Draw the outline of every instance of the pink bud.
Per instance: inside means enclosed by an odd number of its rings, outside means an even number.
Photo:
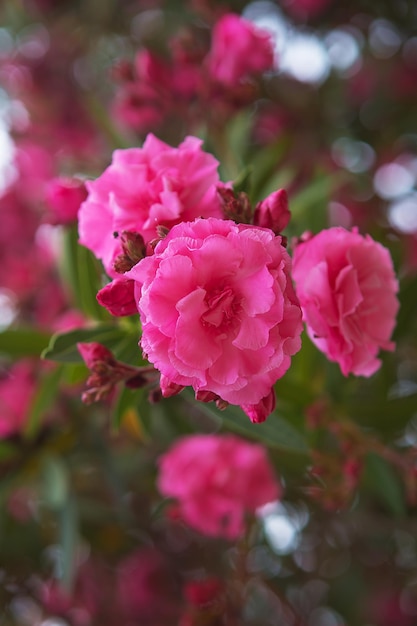
[[[241,405],[242,410],[247,414],[253,423],[260,423],[264,421],[271,414],[275,408],[276,402],[274,389],[271,389],[270,393],[262,399],[259,403],[251,405]]]
[[[255,209],[254,220],[254,225],[255,225],[270,229],[276,234],[280,234],[289,223],[291,215],[288,206],[288,199],[287,192],[283,189],[279,189],[257,204]]]
[[[115,363],[115,360],[110,350],[103,345],[99,343],[95,342],[89,343],[77,343],[77,347],[86,365],[91,370],[97,362]]]
[[[166,398],[176,395],[181,392],[184,388],[184,386],[179,385],[171,381],[170,379],[163,375],[161,375],[160,382],[160,386],[163,397]]]
[[[134,292],[134,281],[129,279],[121,278],[119,279],[115,279],[104,287],[98,292],[96,297],[99,304],[103,306],[114,316],[127,316],[132,315],[138,312],[135,301]]]
[[[219,399],[219,396],[213,392],[205,390],[198,390],[195,394],[195,396],[196,400],[207,403],[208,402],[215,401]]]

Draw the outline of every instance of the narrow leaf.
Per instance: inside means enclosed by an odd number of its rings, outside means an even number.
[[[78,351],[76,344],[80,342],[96,342],[101,343],[111,350],[126,338],[126,331],[123,329],[112,324],[102,324],[92,328],[79,329],[64,333],[59,333],[52,336],[50,340],[49,344],[42,354],[42,358],[55,361],[76,363],[84,361]]]
[[[19,358],[27,356],[39,356],[48,344],[51,336],[47,333],[33,329],[25,328],[15,328],[13,329],[8,329],[0,333],[0,353],[15,358]]]
[[[32,403],[27,422],[24,431],[24,435],[29,438],[33,437],[38,432],[42,419],[55,400],[59,389],[58,388],[63,372],[62,366],[54,368],[52,372],[48,373],[43,379],[38,386],[36,395]]]
[[[304,455],[308,455],[308,446],[302,434],[283,418],[275,413],[269,416],[266,421],[260,424],[253,424],[250,420],[241,410],[236,407],[230,406],[223,411],[218,410],[213,404],[203,403],[199,403],[199,409],[219,423],[223,425],[227,430],[231,430],[247,437],[261,442],[266,446]]]
[[[368,488],[387,509],[396,516],[403,516],[406,512],[406,508],[402,484],[392,468],[383,458],[374,453],[369,453],[366,458],[364,476],[363,480],[365,488]]]
[[[78,513],[76,501],[74,497],[70,495],[66,500],[61,510],[60,515],[59,529],[60,533],[60,541],[62,553],[62,561],[61,582],[63,586],[67,591],[71,591],[73,586],[76,562],[76,552],[78,537]]]

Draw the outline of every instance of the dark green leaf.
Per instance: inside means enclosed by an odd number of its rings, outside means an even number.
[[[75,228],[71,228],[64,233],[63,254],[61,261],[61,270],[63,274],[64,281],[69,285],[75,305],[80,309],[88,316],[98,320],[107,320],[111,318],[108,313],[104,308],[100,306],[96,299],[96,294],[102,286],[102,282],[103,270],[101,265],[95,258],[91,252],[83,246],[79,245],[78,240],[78,234]]]
[[[407,332],[411,324],[415,323],[416,319],[416,304],[417,282],[417,276],[403,282],[400,286],[400,291],[399,295],[400,307],[397,318],[397,322],[394,334],[394,340],[398,340],[403,334]]]
[[[24,328],[16,328],[14,329],[8,329],[0,333],[0,354],[8,355],[13,358],[19,358],[27,356],[39,356],[48,344],[51,334],[34,329]]]
[[[123,421],[127,417],[128,412],[132,412],[132,416],[140,422],[141,422],[140,418],[139,407],[144,397],[144,388],[134,390],[124,387],[119,394],[113,415],[113,427],[119,429]],[[145,428],[143,434],[146,438],[148,434]],[[137,430],[142,430],[139,426]]]
[[[235,193],[243,192],[247,192],[250,185],[250,180],[252,171],[252,167],[244,167],[238,175],[233,182],[233,189]]]
[[[304,187],[297,195],[291,196],[289,204],[292,217],[291,226],[296,226],[298,235],[303,230],[307,229],[316,232],[327,226],[328,219],[327,214],[327,207],[332,194],[338,186],[345,182],[346,178],[345,172],[341,172],[331,176],[326,173],[317,174],[316,178],[309,184]]]
[[[369,453],[366,458],[363,480],[364,486],[375,495],[380,502],[393,514],[397,516],[403,516],[406,512],[406,508],[403,487],[399,478],[389,464],[381,457],[374,453]]]
[[[97,342],[102,344],[116,352],[117,345],[124,341],[127,333],[124,329],[111,324],[102,324],[93,328],[78,329],[65,333],[59,333],[52,336],[48,346],[42,354],[42,358],[62,362],[84,362],[78,351],[76,344],[81,343]]]
[[[288,147],[288,138],[280,137],[279,140],[269,146],[262,148],[254,157],[253,161],[254,165],[251,180],[251,190],[250,194],[251,200],[255,203],[260,200],[264,199],[266,195],[265,190],[271,187],[270,181],[272,177],[279,175],[282,168],[281,163],[283,157]],[[280,187],[274,187],[271,191],[275,190]]]
[[[42,419],[52,404],[58,393],[58,388],[63,371],[62,366],[54,367],[53,371],[44,376],[37,388],[37,391],[34,399],[32,402],[27,422],[24,431],[25,436],[32,437],[37,433]]]
[[[15,445],[7,441],[0,441],[0,462],[9,460],[17,454],[19,450]]]
[[[62,552],[62,564],[61,581],[64,588],[68,591],[72,589],[74,578],[76,563],[76,551],[78,539],[78,512],[76,500],[73,496],[69,495],[64,504],[60,512],[60,520],[59,525],[60,537],[60,541]]]
[[[250,420],[239,408],[232,406],[227,407],[224,411],[218,410],[214,404],[200,403],[199,410],[212,417],[217,423],[222,424],[227,430],[231,430],[252,439],[257,440],[269,447],[306,455],[308,455],[308,447],[306,442],[301,433],[288,422],[280,416],[275,413],[269,416],[265,422],[260,424],[253,424]]]

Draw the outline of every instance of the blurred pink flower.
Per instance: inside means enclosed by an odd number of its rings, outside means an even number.
[[[28,360],[22,360],[13,364],[5,374],[0,377],[0,438],[4,438],[20,432],[26,423],[29,415],[29,411],[36,389],[33,363]]]
[[[164,101],[159,92],[155,90],[153,86],[139,80],[125,83],[118,89],[112,109],[113,114],[125,128],[133,128],[138,132],[145,132],[152,129],[157,129],[163,122],[166,112],[164,105]]]
[[[41,582],[37,592],[38,597],[47,615],[64,617],[72,626],[89,626],[94,623],[113,624],[119,615],[117,604],[117,598],[114,588],[114,580],[108,567],[100,559],[89,558],[81,563],[76,563],[75,579],[71,590],[65,588],[58,580],[52,579]]]
[[[199,399],[209,400],[218,399],[244,407],[250,405],[250,417],[255,421],[266,419],[265,407],[273,408],[270,388],[288,369],[292,355],[300,349],[301,313],[290,279],[290,259],[279,238],[269,230],[210,218],[176,225],[155,248],[155,254],[142,260],[124,275],[138,282],[139,311],[143,329],[141,344],[147,357],[163,375],[162,380],[181,386],[192,385]]]
[[[377,356],[380,349],[393,350],[394,346],[390,339],[395,323],[395,318],[399,305],[396,295],[398,286],[389,252],[368,235],[363,237],[355,230],[351,232],[338,226],[324,231],[300,244],[295,249],[293,261],[293,274],[308,333],[313,342],[332,361],[339,363],[342,372],[345,376],[351,373],[357,375],[370,376],[379,368],[381,363]]]
[[[181,221],[191,220],[197,217],[221,216],[219,201],[217,197],[216,186],[219,180],[217,171],[218,161],[212,156],[201,149],[202,141],[194,137],[188,137],[175,149],[150,134],[142,147],[114,151],[112,163],[99,178],[92,182],[87,182],[88,198],[81,206],[79,213],[79,226],[80,242],[92,251],[103,263],[107,272],[114,277],[113,263],[122,250],[118,232],[127,231],[140,233],[147,243],[158,236],[157,227],[162,225],[168,228]]]
[[[121,616],[126,620],[134,620],[134,624],[153,619],[152,623],[176,623],[174,617],[177,611],[176,606],[176,599],[178,595],[176,580],[174,574],[170,569],[166,560],[155,548],[147,547],[138,550],[129,555],[121,562],[117,571],[117,593]]]
[[[231,88],[238,86],[241,82],[249,79],[254,75],[258,75],[273,68],[274,62],[273,45],[271,35],[265,30],[259,28],[251,22],[234,14],[226,14],[218,20],[213,29],[211,49],[207,58],[208,68],[211,78]]]
[[[158,487],[163,496],[177,499],[181,518],[188,524],[205,535],[222,537],[232,540],[241,537],[245,529],[245,514],[252,513],[265,504],[275,500],[281,496],[281,487],[273,471],[264,448],[258,444],[250,443],[233,435],[191,435],[178,440],[160,459],[159,468]]]
[[[50,214],[47,217],[47,221],[53,224],[68,224],[76,222],[79,208],[81,204],[87,197],[87,193],[84,183],[77,179],[62,177],[58,177],[50,180],[46,185],[45,198],[46,204]]]

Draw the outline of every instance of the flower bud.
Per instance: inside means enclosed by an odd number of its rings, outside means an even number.
[[[289,223],[291,215],[288,206],[288,199],[287,192],[283,189],[279,189],[257,204],[255,209],[254,220],[254,225],[255,225],[270,229],[276,234],[280,234]]]

